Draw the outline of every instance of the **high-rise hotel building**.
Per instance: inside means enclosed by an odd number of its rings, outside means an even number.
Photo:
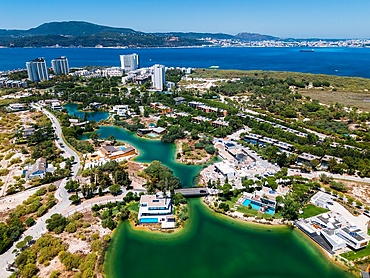
[[[36,82],[45,81],[49,80],[49,77],[48,72],[44,58],[37,58],[37,59],[27,62],[26,61],[26,66],[29,80]]]
[[[138,69],[139,67],[139,58],[138,54],[134,53],[133,54],[125,55],[120,55],[121,69],[122,69],[126,72],[132,71]]]
[[[157,64],[152,67],[153,72],[152,73],[152,78],[153,88],[160,91],[163,91],[165,82],[165,67],[166,66]]]
[[[56,75],[65,74],[67,75],[69,72],[69,66],[67,57],[63,56],[62,57],[55,59],[54,58],[51,62],[52,64],[52,68]]]

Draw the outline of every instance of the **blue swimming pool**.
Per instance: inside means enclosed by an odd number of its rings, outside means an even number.
[[[245,199],[242,204],[242,205],[247,206],[250,204],[252,208],[252,209],[257,210],[259,210],[261,207],[262,206],[258,203],[254,201],[249,199]],[[273,210],[275,209],[269,208],[264,212],[271,215],[273,215],[275,211]]]
[[[158,136],[158,135],[154,133],[151,133],[147,134],[147,136],[152,137],[154,138]]]
[[[140,218],[140,223],[158,223],[158,218],[142,218],[141,220]]]
[[[122,151],[126,149],[126,147],[122,146],[118,148],[120,148],[121,151],[122,149]]]

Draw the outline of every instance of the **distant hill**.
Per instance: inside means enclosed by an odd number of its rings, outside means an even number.
[[[147,33],[134,30],[130,28],[122,28],[105,26],[81,21],[65,21],[63,22],[55,22],[45,23],[37,27],[26,30],[12,30],[0,29],[0,46],[25,47],[36,47],[53,46],[58,45],[64,47],[76,46],[89,47],[93,47],[100,45],[107,47],[168,47],[189,46],[210,45],[211,43],[203,39],[206,38],[218,40],[230,39],[244,41],[279,40],[279,38],[271,36],[253,33],[240,33],[235,36],[230,34],[218,33],[175,32],[157,33]]]
[[[26,30],[10,30],[0,29],[0,36],[36,36],[53,35],[76,36],[92,35],[102,33],[119,33],[126,34],[141,33],[129,28],[119,28],[104,26],[86,22],[80,21],[67,21],[65,22],[55,22],[45,23],[37,27]]]
[[[253,33],[241,32],[243,33],[239,33],[234,37],[236,38],[245,41],[255,41],[272,40],[281,40],[281,38],[276,37],[268,35],[264,35],[257,33]]]
[[[78,21],[69,21],[67,22],[57,22],[45,23],[35,28],[30,29],[26,32],[31,35],[65,35],[78,36],[91,35],[101,33],[119,33],[128,34],[141,33],[129,28],[119,28],[104,26],[86,22]]]

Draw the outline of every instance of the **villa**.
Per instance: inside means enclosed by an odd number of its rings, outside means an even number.
[[[13,112],[15,112],[27,110],[27,105],[22,103],[12,103],[14,104],[9,104],[8,109],[9,110]]]
[[[102,158],[103,157],[106,158],[110,160],[113,160],[129,156],[137,154],[135,148],[131,147],[127,147],[127,148],[123,146],[116,147],[118,146],[103,145],[105,146],[100,147],[98,152]]]
[[[369,237],[366,232],[360,229],[355,225],[351,223],[341,214],[334,212],[328,212],[315,216],[305,219],[303,219],[297,222],[299,228],[304,230],[307,233],[311,235],[321,236],[329,246],[333,252],[344,249],[345,247],[349,247],[354,250],[358,250],[366,247],[369,241]]]
[[[262,187],[262,189],[258,191],[254,191],[253,193],[244,193],[243,199],[238,201],[243,205],[247,206],[251,205],[252,209],[258,210],[258,211],[274,215],[277,204],[276,199],[277,196],[284,196],[289,191],[288,187],[282,187],[280,184],[276,191],[268,187]]]
[[[33,165],[29,165],[23,172],[24,176],[25,174],[25,179],[27,180],[35,178],[41,178],[41,179],[45,177],[47,170],[47,163],[45,158],[39,158],[35,161],[37,162]]]
[[[172,213],[172,199],[166,196],[162,196],[159,192],[155,195],[141,195],[140,202],[138,218],[140,224],[148,224],[161,223],[162,228],[175,228],[175,219]]]

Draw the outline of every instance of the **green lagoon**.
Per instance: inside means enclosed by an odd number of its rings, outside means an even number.
[[[200,199],[190,199],[189,204],[189,219],[182,230],[173,234],[165,234],[134,229],[128,221],[121,222],[116,229],[105,258],[104,268],[107,278],[176,277],[264,277],[269,278],[288,277],[301,278],[310,277],[331,278],[354,277],[351,274],[336,266],[324,256],[318,246],[295,229],[284,227],[259,226],[241,222],[215,213],[205,206]],[[180,178],[183,187],[188,187],[195,184],[195,176],[203,167],[180,164],[175,161],[175,145],[164,143],[158,140],[150,140],[141,138],[123,128],[111,126],[101,126],[98,131],[103,139],[113,135],[118,140],[124,141],[138,149],[140,153],[136,159],[137,162],[149,163],[154,160],[158,160],[173,170],[175,175]],[[91,118],[97,121],[105,119],[109,115],[96,114],[92,111]],[[73,106],[68,110],[72,115],[78,112],[79,117],[84,117],[82,112],[77,110],[77,106]]]
[[[174,175],[180,179],[182,187],[190,187],[196,184],[195,178],[197,174],[202,168],[202,166],[196,165],[187,165],[176,162],[175,157],[176,149],[175,144],[169,143],[164,143],[159,140],[146,139],[138,137],[135,133],[130,132],[123,128],[112,126],[101,126],[98,131],[101,138],[108,138],[111,134],[118,140],[126,142],[134,147],[139,151],[139,155],[135,159],[135,161],[143,163],[149,163],[154,160],[158,160],[171,169],[174,173]]]
[[[109,116],[109,112],[100,111],[88,112],[78,110],[78,104],[74,103],[69,103],[63,106],[68,112],[69,115],[74,116],[82,120],[85,118],[85,114],[86,116],[86,120],[93,120],[97,122],[107,119]]]
[[[298,231],[287,227],[275,227],[251,225],[216,214],[204,205],[200,199],[191,199],[189,203],[190,218],[187,222],[184,229],[174,234],[163,234],[147,231],[137,230],[127,221],[120,223],[115,232],[106,255],[104,267],[107,278],[136,277],[153,277],[187,277],[264,277],[268,278],[287,277],[302,278],[306,277],[335,278],[353,277],[354,276],[337,267],[324,256],[319,248]]]

